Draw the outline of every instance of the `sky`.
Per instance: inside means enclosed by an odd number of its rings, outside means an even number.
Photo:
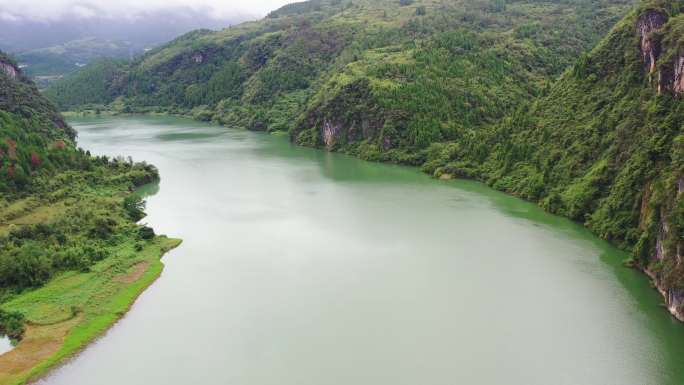
[[[218,19],[231,18],[236,15],[251,16],[258,18],[279,7],[298,0],[0,0],[0,21],[16,21],[29,19],[35,21],[55,21],[66,17],[89,18],[106,16],[113,18],[135,18],[149,12],[155,12],[175,8],[190,8],[194,11],[204,13],[211,17]]]

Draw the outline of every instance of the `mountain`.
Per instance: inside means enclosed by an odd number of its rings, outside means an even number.
[[[50,161],[51,155],[57,156],[75,139],[76,133],[65,122],[53,104],[43,97],[33,83],[22,74],[15,60],[0,51],[0,113],[3,123],[0,128],[0,191],[6,194],[19,193],[29,188],[34,170],[61,166]]]
[[[85,82],[76,73],[45,92],[63,109],[108,108],[115,111],[184,113],[199,118],[255,130],[288,131],[293,142],[358,156],[365,159],[416,165],[437,178],[476,178],[498,189],[538,203],[551,212],[579,221],[598,235],[633,254],[629,263],[651,275],[673,314],[684,320],[684,150],[682,93],[684,89],[684,17],[680,0],[645,0],[635,7],[625,2],[457,1],[365,1],[315,0],[283,7],[259,22],[243,24],[220,32],[198,31],[186,35],[104,75],[91,68],[82,73],[93,79],[106,79],[98,94],[84,99]]]
[[[0,384],[26,383],[68,358],[102,333],[126,311],[144,288],[158,277],[162,269],[160,256],[181,242],[156,235],[150,227],[136,223],[145,216],[143,199],[135,190],[138,186],[159,180],[155,166],[118,157],[94,156],[76,146],[76,132],[66,123],[53,104],[43,97],[33,82],[23,74],[16,61],[0,51],[0,337],[9,336],[18,346],[0,356]]]
[[[117,41],[91,37],[70,41],[50,47],[37,49],[24,52],[16,56],[24,74],[36,80],[40,86],[47,86],[49,81],[60,77],[65,74],[75,71],[91,62],[102,58],[129,59],[144,52],[144,48],[127,41]]]
[[[682,102],[684,63],[684,2],[658,0],[643,2],[617,25],[597,47],[584,56],[555,83],[547,95],[537,100],[525,111],[512,115],[477,143],[454,143],[452,149],[440,148],[441,153],[432,159],[434,171],[459,174],[464,164],[473,164],[477,176],[500,189],[537,201],[548,210],[580,221],[601,237],[633,252],[635,264],[651,275],[664,296],[669,310],[684,321],[684,106]],[[491,151],[485,158],[477,155],[483,146]]]
[[[169,41],[179,35],[198,28],[221,29],[237,22],[248,19],[247,15],[236,14],[232,17],[213,18],[206,12],[185,8],[171,8],[164,10],[150,11],[126,17],[116,17],[93,11],[96,16],[62,15],[52,20],[38,20],[12,15],[0,18],[0,27],[3,31],[0,41],[0,48],[13,53],[22,68],[24,73],[38,83],[40,88],[45,88],[51,82],[95,60],[105,58],[130,59],[153,47]]]
[[[11,299],[21,298],[20,293],[43,286],[59,273],[66,271],[85,271],[129,242],[135,242],[139,229],[136,223],[142,213],[140,206],[126,208],[125,193],[137,186],[159,179],[157,170],[151,165],[118,159],[95,157],[75,146],[76,133],[64,120],[52,103],[42,96],[35,85],[20,70],[15,60],[0,51],[0,335],[7,334],[15,338],[21,338],[24,328],[22,323],[17,321],[27,315],[24,311],[8,317],[3,303]],[[0,372],[0,378],[4,378],[4,367]]]
[[[621,0],[547,2],[487,0],[480,1],[390,0],[316,0],[289,5],[273,12],[261,21],[246,23],[219,31],[200,30],[189,33],[136,59],[105,87],[107,91],[96,99],[111,102],[118,98],[128,108],[135,111],[158,110],[184,112],[192,110],[206,118],[256,129],[289,130],[303,143],[307,141],[305,127],[336,107],[330,103],[343,99],[348,92],[373,94],[375,98],[371,129],[380,131],[379,122],[386,122],[399,133],[390,139],[392,148],[423,148],[430,140],[449,140],[463,127],[482,124],[495,120],[524,100],[536,95],[582,52],[590,48],[627,10],[630,2]],[[82,82],[66,79],[47,93],[63,110],[78,106]]]
[[[70,13],[56,15],[50,19],[39,19],[14,14],[9,10],[2,9],[4,17],[0,18],[0,28],[4,32],[0,37],[0,49],[15,55],[29,51],[60,45],[70,41],[76,41],[87,38],[129,42],[136,50],[163,43],[189,31],[200,28],[220,29],[252,18],[252,15],[236,14],[231,17],[213,18],[208,12],[184,7],[177,8],[168,7],[162,10],[139,12],[129,15],[112,15],[98,9],[89,9],[86,16],[80,14]],[[88,6],[82,3],[82,7]]]

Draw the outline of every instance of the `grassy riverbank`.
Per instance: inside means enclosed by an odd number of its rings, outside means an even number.
[[[22,314],[24,321],[24,330],[16,348],[0,356],[0,385],[22,384],[42,374],[80,350],[105,331],[125,313],[140,293],[160,275],[163,265],[160,259],[162,255],[180,244],[180,240],[156,235],[148,227],[135,223],[142,212],[132,214],[126,202],[140,202],[135,193],[129,192],[131,182],[139,172],[133,164],[123,162],[119,164],[109,163],[106,171],[99,167],[89,171],[59,173],[52,177],[40,192],[10,201],[0,202],[1,274],[12,265],[4,259],[28,262],[35,257],[35,263],[28,266],[22,265],[11,270],[13,277],[22,276],[22,270],[31,275],[49,265],[49,276],[40,275],[46,282],[36,283],[34,275],[28,280],[5,286],[0,292],[0,309],[10,314]],[[42,255],[35,255],[29,250],[42,250]]]
[[[42,374],[79,350],[102,333],[124,314],[138,296],[162,271],[161,255],[179,244],[180,240],[157,236],[151,228],[138,223],[145,215],[143,197],[134,191],[140,186],[159,181],[159,174],[154,166],[121,157],[94,156],[75,145],[76,134],[55,108],[22,73],[14,59],[0,52],[0,337],[8,336],[19,343],[14,349],[0,356],[0,385],[24,383]]]
[[[126,242],[119,247],[115,255],[98,263],[88,272],[67,272],[54,279],[42,288],[19,295],[3,305],[4,309],[24,313],[28,322],[24,337],[16,348],[0,357],[0,384],[11,385],[22,384],[41,375],[82,349],[90,342],[102,334],[126,313],[135,300],[162,273],[163,263],[159,260],[162,255],[180,244],[180,240],[159,236],[144,246],[143,251],[135,251],[133,242]]]

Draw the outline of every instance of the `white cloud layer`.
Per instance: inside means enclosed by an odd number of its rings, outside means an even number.
[[[72,17],[91,18],[96,16],[110,18],[135,18],[144,13],[162,11],[166,9],[190,8],[195,11],[203,12],[216,19],[230,18],[236,15],[247,15],[262,16],[283,5],[297,0],[144,0],[6,0],[0,0],[0,20],[10,21],[15,19],[50,20],[58,20],[64,17]]]

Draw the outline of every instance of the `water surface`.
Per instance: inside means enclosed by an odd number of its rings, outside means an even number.
[[[14,348],[14,346],[11,341],[9,337],[0,334],[0,354],[6,353]]]
[[[184,239],[183,245],[163,258],[166,267],[160,279],[141,296],[126,317],[76,358],[40,383],[46,385],[179,385],[184,384],[287,385],[597,384],[672,385],[684,383],[684,328],[659,307],[660,299],[641,275],[620,265],[626,256],[569,221],[542,212],[538,207],[469,181],[439,182],[409,168],[364,162],[344,156],[293,146],[284,138],[197,123],[177,118],[128,117],[73,120],[82,147],[98,154],[123,155],[157,164],[163,180],[150,191],[147,222],[159,232]]]

